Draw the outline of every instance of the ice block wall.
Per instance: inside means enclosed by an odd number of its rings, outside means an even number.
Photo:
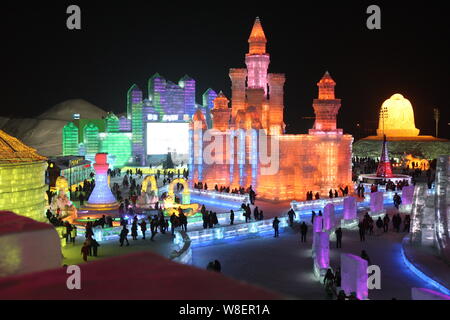
[[[402,188],[402,195],[401,197],[402,201],[402,205],[408,205],[412,204],[414,193],[415,186],[413,185],[409,186],[407,186]]]
[[[327,230],[331,230],[335,225],[335,208],[333,204],[327,204],[324,208],[324,230],[329,231]]]
[[[373,213],[382,211],[384,209],[383,200],[383,192],[379,191],[378,192],[374,192],[370,194],[370,209]]]
[[[346,197],[344,200],[344,219],[347,220],[357,219],[357,215],[356,198],[354,197]]]
[[[368,265],[367,261],[357,256],[350,254],[343,253],[341,256],[341,286],[347,295],[351,294],[352,292],[356,292],[356,296],[361,300],[364,300],[368,298],[368,276],[367,271]]]

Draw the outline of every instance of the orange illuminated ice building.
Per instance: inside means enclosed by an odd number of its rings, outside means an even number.
[[[190,154],[190,168],[191,182],[203,181],[212,189],[216,185],[234,188],[253,186],[259,198],[271,200],[300,200],[305,199],[307,191],[320,192],[322,197],[328,196],[328,190],[351,185],[352,169],[351,157],[353,137],[338,129],[336,123],[337,114],[341,106],[341,100],[335,98],[334,89],[336,84],[327,71],[317,85],[319,90],[318,98],[313,100],[313,107],[315,114],[315,124],[308,134],[284,134],[285,125],[283,119],[285,74],[267,73],[271,57],[266,51],[267,40],[259,19],[256,18],[249,40],[249,50],[245,58],[246,68],[230,69],[229,75],[231,80],[232,90],[231,103],[221,92],[214,101],[214,107],[211,111],[213,119],[213,127],[208,129],[204,115],[199,111],[195,114],[191,125]]]

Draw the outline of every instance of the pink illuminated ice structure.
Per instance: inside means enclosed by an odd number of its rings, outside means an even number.
[[[414,185],[410,185],[402,188],[402,198],[401,196],[402,201],[402,205],[408,205],[412,204],[414,193],[415,187]]]
[[[321,216],[315,216],[313,224],[313,232],[322,232],[323,228],[323,217]]]
[[[345,292],[347,296],[353,292],[355,292],[358,300],[366,300],[368,297],[368,274],[367,272],[368,264],[366,260],[359,257],[351,254],[347,254],[343,253],[341,256],[341,287]]]
[[[370,211],[373,213],[377,213],[383,211],[384,207],[384,205],[383,192],[379,191],[378,192],[374,192],[370,194]]]
[[[357,214],[356,199],[355,197],[346,197],[344,200],[344,210],[343,212],[344,220],[352,220],[357,218]]]
[[[314,272],[317,278],[321,278],[325,275],[327,270],[330,266],[329,251],[329,234],[326,232],[314,232],[313,248],[314,256]]]
[[[119,206],[109,186],[108,175],[108,171],[109,165],[107,162],[107,153],[97,153],[95,157],[95,163],[93,166],[96,174],[95,177],[95,186],[88,200],[87,206],[83,209],[98,211],[116,210]]]
[[[324,208],[324,216],[323,214],[324,219],[324,223],[323,223],[325,232],[326,231],[328,231],[334,228],[335,226],[335,208],[333,204],[327,204]]]

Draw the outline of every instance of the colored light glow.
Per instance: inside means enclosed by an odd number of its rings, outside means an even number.
[[[400,255],[403,262],[411,271],[412,272],[422,280],[434,287],[441,292],[447,295],[450,295],[450,290],[424,273],[412,264],[407,258],[404,252],[403,244],[402,246],[401,244]],[[404,241],[408,241],[408,237],[405,237]]]
[[[428,160],[416,158],[410,154],[405,156],[406,163],[406,167],[410,169],[419,169],[423,171],[425,171],[429,169],[430,168],[430,164]]]
[[[394,94],[382,104],[377,135],[382,137],[384,133],[389,137],[414,137],[419,135],[419,129],[415,129],[414,114],[413,108],[410,101],[400,94]],[[383,122],[383,116],[384,118],[384,125]]]

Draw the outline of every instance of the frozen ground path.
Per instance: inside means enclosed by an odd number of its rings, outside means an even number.
[[[271,236],[241,241],[232,241],[222,244],[205,247],[197,247],[193,249],[193,264],[204,269],[210,260],[218,259],[222,265],[222,272],[230,277],[261,286],[281,293],[293,298],[308,299],[325,299],[324,289],[313,276],[311,252],[312,234],[310,226],[306,244],[301,244],[298,231],[287,227],[277,240]],[[373,264],[379,265],[381,270],[381,290],[371,290],[368,298],[376,300],[411,299],[411,287],[426,287],[432,289],[428,284],[414,275],[402,261],[400,253],[402,238],[407,234],[390,232],[377,236],[367,236],[365,242],[360,242],[358,232],[343,230],[343,249],[335,249],[335,241],[330,242],[330,256],[332,268],[340,265],[340,253],[350,253],[360,255],[361,250],[366,250],[370,257]]]

